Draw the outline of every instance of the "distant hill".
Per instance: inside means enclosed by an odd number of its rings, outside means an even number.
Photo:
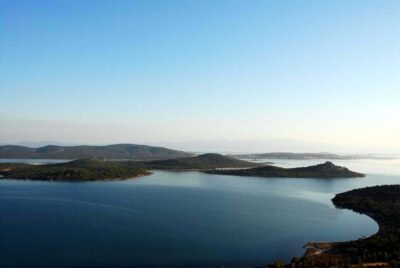
[[[167,160],[155,161],[151,161],[143,162],[146,168],[152,169],[187,170],[205,170],[219,168],[231,168],[254,167],[260,165],[252,162],[250,162],[236,159],[219,154],[209,153],[210,154],[205,154],[194,157],[188,158],[171,159]]]
[[[107,162],[95,160],[77,160],[59,164],[33,165],[26,164],[6,163],[0,164],[0,173],[4,178],[38,180],[71,181],[83,181],[106,180],[131,178],[151,174],[148,171],[135,162]]]
[[[119,159],[142,160],[156,160],[189,157],[194,155],[185,152],[173,150],[161,147],[155,147],[143,145],[127,144],[114,144],[116,145],[98,146],[89,146],[85,145],[79,146],[62,146],[50,145],[38,148],[33,148],[14,145],[8,145],[0,146],[0,158],[20,159],[24,158],[29,159],[99,159]]]
[[[392,157],[377,156],[369,155],[343,155],[328,153],[299,153],[277,152],[273,152],[269,153],[251,154],[246,154],[228,155],[238,159],[250,159],[254,160],[265,159],[280,159],[301,160],[320,159],[341,160],[345,160],[368,159],[395,159]]]
[[[284,168],[273,166],[263,166],[254,168],[237,170],[214,170],[208,171],[208,173],[226,175],[248,176],[267,177],[280,177],[303,178],[343,178],[360,177],[364,177],[364,175],[360,173],[354,172],[344,167],[337,166],[330,162],[325,162],[325,163],[317,165],[305,167],[293,168]]]

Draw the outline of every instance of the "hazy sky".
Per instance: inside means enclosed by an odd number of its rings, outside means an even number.
[[[25,140],[48,140],[81,143],[107,143],[122,142],[145,143],[230,140],[294,139],[302,141],[400,150],[400,1],[373,0],[346,1],[336,0],[293,1],[275,0],[220,1],[216,0],[154,1],[108,1],[94,0],[36,1],[0,0],[0,144]]]

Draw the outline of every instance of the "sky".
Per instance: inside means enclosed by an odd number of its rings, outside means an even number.
[[[135,143],[152,144],[203,144],[207,151],[214,144],[228,142],[233,149],[235,141],[249,141],[256,149],[258,140],[262,149],[261,143],[279,141],[273,149],[290,151],[290,146],[281,141],[297,141],[304,144],[315,144],[300,150],[324,150],[317,144],[328,144],[332,147],[379,152],[400,152],[400,5],[399,0],[317,0],[288,1],[248,0],[244,1],[226,0],[143,1],[65,0],[32,1],[0,0],[0,143],[15,143],[23,141],[53,141],[80,144]]]

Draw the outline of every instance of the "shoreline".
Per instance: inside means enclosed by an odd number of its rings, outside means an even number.
[[[363,213],[360,215],[364,215],[367,216],[375,222],[378,226],[378,230],[376,233],[372,234],[367,237],[363,237],[353,240],[349,240],[337,242],[328,241],[326,242],[308,242],[302,247],[306,249],[304,255],[302,256],[309,257],[317,255],[320,255],[332,249],[336,246],[340,246],[342,244],[356,241],[360,241],[369,239],[376,235],[378,235],[382,228],[377,219],[367,213]],[[352,210],[350,210],[355,213],[357,212]]]
[[[304,245],[305,251],[304,255],[294,264],[309,267],[333,267],[357,265],[370,266],[385,266],[398,265],[400,262],[400,224],[399,220],[400,214],[400,184],[395,184],[391,185],[387,185],[368,187],[352,190],[338,194],[331,200],[337,209],[348,209],[367,216],[375,222],[378,226],[378,231],[368,237],[364,237],[354,240],[339,242],[309,242]]]

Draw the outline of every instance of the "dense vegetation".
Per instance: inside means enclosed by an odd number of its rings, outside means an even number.
[[[155,147],[143,145],[127,144],[114,144],[116,145],[98,146],[59,146],[51,145],[38,148],[32,148],[21,146],[8,145],[0,146],[0,158],[21,159],[97,159],[101,160],[106,159],[121,159],[142,160],[171,159],[176,158],[191,157],[192,154],[160,147]]]
[[[0,174],[5,178],[21,179],[40,180],[51,180],[82,181],[117,179],[131,178],[144,175],[150,174],[148,171],[139,165],[135,165],[134,162],[106,162],[94,160],[76,160],[67,163],[57,164],[38,165],[18,164],[0,164]]]
[[[386,262],[395,261],[400,262],[400,185],[387,185],[385,186],[377,186],[354,190],[336,195],[332,202],[338,207],[350,209],[356,212],[368,215],[376,221],[379,225],[379,229],[378,233],[366,239],[341,243],[336,246],[336,249],[350,257],[353,263],[358,261],[367,262]]]
[[[337,166],[330,162],[325,162],[327,163],[307,167],[291,168],[283,168],[269,165],[247,169],[231,170],[213,170],[207,172],[215,174],[246,176],[269,177],[281,177],[304,178],[342,178],[359,177],[363,177],[364,175],[360,173],[354,172],[344,167]]]
[[[206,170],[220,168],[243,168],[259,166],[259,164],[254,163],[246,161],[236,159],[218,154],[208,153],[210,154],[205,154],[194,157],[186,158],[163,160],[157,161],[153,161],[141,162],[144,166],[150,169],[158,169],[181,170]]]
[[[319,159],[342,160],[366,159],[390,159],[389,157],[385,157],[368,155],[341,155],[329,153],[298,153],[276,152],[271,153],[251,154],[229,155],[232,157],[240,159],[252,159],[256,160],[261,159],[281,159],[302,160]]]
[[[294,258],[290,266],[295,267],[358,267],[377,266],[400,267],[400,185],[385,185],[353,190],[344,193],[338,194],[332,200],[336,207],[346,209],[350,209],[356,212],[366,214],[375,220],[379,225],[379,231],[374,235],[368,238],[345,242],[331,243],[310,243],[315,248],[310,251],[308,249],[306,253],[301,259]],[[283,267],[282,263],[276,263],[268,267]]]

